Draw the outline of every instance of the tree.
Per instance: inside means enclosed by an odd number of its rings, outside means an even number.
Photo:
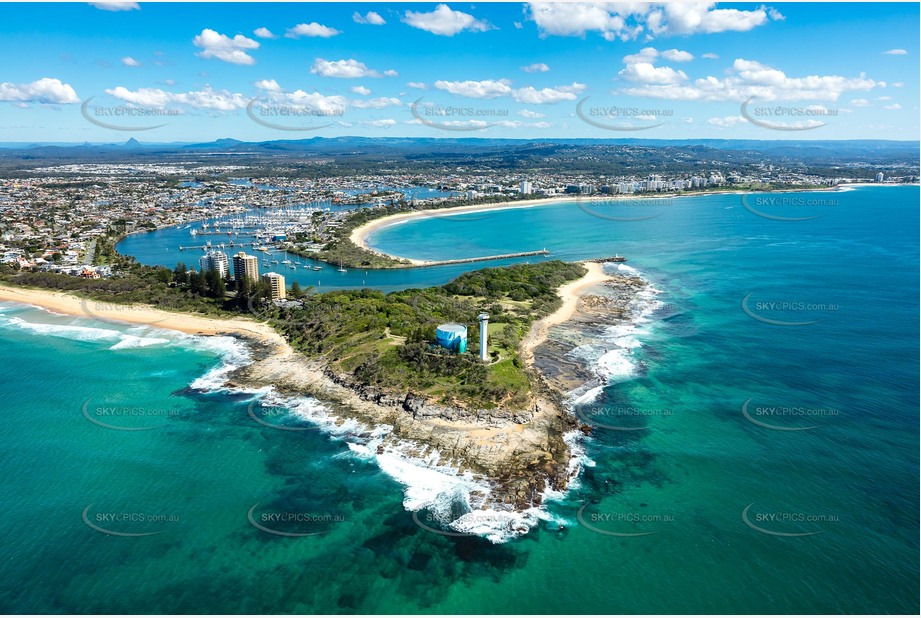
[[[187,285],[189,282],[188,268],[184,262],[179,261],[173,271],[173,281],[180,285]]]
[[[155,276],[158,281],[165,284],[170,282],[173,278],[173,274],[168,268],[164,267],[157,267],[155,272]]]
[[[254,282],[248,277],[244,276],[236,283],[236,290],[235,301],[238,307],[242,310],[246,310],[250,302],[250,298],[253,294],[254,290]]]
[[[205,275],[205,279],[209,296],[216,299],[222,299],[226,293],[226,285],[218,270],[214,269],[209,269]]]
[[[299,299],[303,294],[302,289],[297,281],[294,281],[291,286],[290,291],[290,296],[294,299]]]
[[[201,272],[193,271],[189,278],[190,288],[193,293],[199,295],[205,295],[206,291],[206,282],[205,277]]]

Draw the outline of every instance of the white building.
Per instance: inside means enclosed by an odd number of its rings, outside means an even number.
[[[200,271],[204,273],[212,270],[216,270],[222,278],[227,278],[229,267],[228,259],[225,253],[218,251],[209,251],[199,259]]]
[[[531,194],[533,193],[533,185],[531,181],[522,181],[520,184],[520,193],[524,195]]]

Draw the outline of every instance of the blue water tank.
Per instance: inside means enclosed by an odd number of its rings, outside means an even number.
[[[449,323],[440,325],[436,329],[436,341],[438,345],[446,349],[462,353],[466,352],[467,348],[467,327],[463,325],[454,323]]]

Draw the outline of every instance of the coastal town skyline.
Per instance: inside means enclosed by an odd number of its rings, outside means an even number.
[[[258,141],[353,135],[468,138],[821,139],[918,139],[918,6],[913,4],[694,4],[515,3],[330,4],[225,4],[218,13],[206,5],[117,2],[57,4],[52,15],[42,3],[0,5],[9,16],[0,27],[0,51],[22,60],[7,68],[0,91],[4,143],[110,143],[134,139],[145,143],[207,141],[222,138]]]

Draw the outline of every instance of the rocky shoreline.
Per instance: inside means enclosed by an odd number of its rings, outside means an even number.
[[[309,395],[332,406],[337,418],[357,420],[370,427],[389,426],[377,453],[392,449],[421,460],[438,453],[438,465],[449,466],[462,473],[469,472],[488,481],[492,489],[483,506],[497,510],[522,510],[540,505],[545,490],[565,491],[573,473],[570,448],[564,436],[578,430],[589,431],[564,407],[564,394],[598,377],[567,355],[588,327],[614,324],[631,319],[630,306],[647,283],[638,277],[611,276],[607,282],[596,285],[579,296],[575,313],[562,323],[549,327],[547,340],[535,346],[532,365],[535,390],[527,409],[466,409],[433,403],[412,392],[388,392],[360,383],[350,375],[333,373],[321,359],[310,359],[298,353],[263,345],[253,349],[254,362],[232,372],[228,387],[259,388],[272,385],[282,395],[294,397]]]

